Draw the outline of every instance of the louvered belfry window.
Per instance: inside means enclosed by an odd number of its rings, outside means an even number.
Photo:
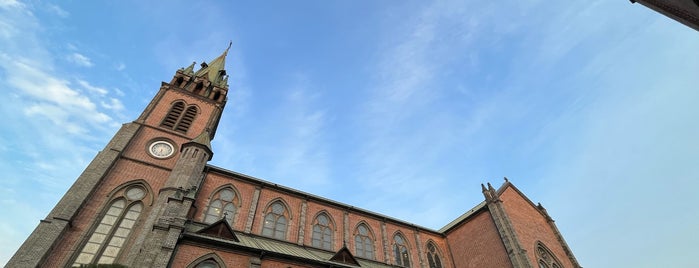
[[[186,133],[192,124],[197,113],[198,112],[196,106],[191,105],[185,109],[185,103],[182,101],[178,101],[173,104],[170,110],[162,121],[161,126],[165,128],[174,130],[182,133]]]

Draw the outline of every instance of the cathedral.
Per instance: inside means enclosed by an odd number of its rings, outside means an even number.
[[[163,82],[158,92],[136,120],[122,126],[103,150],[99,152],[49,214],[39,224],[9,261],[6,267],[100,267],[265,268],[338,267],[488,268],[522,267],[571,268],[581,267],[544,207],[533,202],[506,179],[498,188],[488,184],[473,188],[474,195],[480,190],[484,200],[438,230],[428,228],[208,164],[215,152],[209,143],[214,137],[226,103],[229,89],[225,67],[226,52],[197,69],[194,64],[176,71],[170,82]]]

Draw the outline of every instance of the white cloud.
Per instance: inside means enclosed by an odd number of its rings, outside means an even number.
[[[101,104],[104,108],[115,111],[122,111],[124,108],[124,106],[120,100],[115,98],[109,98],[109,100],[107,101],[102,101]]]
[[[83,67],[91,67],[94,65],[93,64],[89,58],[79,53],[75,52],[71,54],[70,54],[66,57],[68,61],[69,61]]]
[[[54,4],[47,4],[47,9],[51,12],[59,16],[60,17],[65,18],[69,17],[70,13],[66,11],[59,6]]]
[[[22,6],[23,4],[15,0],[0,0],[0,8],[4,8],[6,9],[13,8],[17,8]]]
[[[125,94],[122,90],[118,88],[114,88],[114,93],[118,96],[122,97],[126,95]]]
[[[97,94],[102,96],[107,94],[108,92],[109,91],[103,88],[90,85],[87,81],[81,80],[76,81],[84,88],[88,90],[89,92]]]
[[[122,71],[126,69],[126,65],[123,63],[118,63],[115,67],[116,70],[118,71]]]

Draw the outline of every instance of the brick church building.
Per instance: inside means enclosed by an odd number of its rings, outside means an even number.
[[[421,268],[504,267],[575,268],[580,266],[551,218],[540,204],[535,204],[507,180],[497,189],[489,184],[480,186],[484,200],[439,230],[435,230],[207,164],[215,154],[209,142],[214,138],[227,98],[228,88],[225,64],[226,51],[222,55],[195,71],[194,64],[176,71],[170,83],[163,82],[157,94],[136,120],[123,125],[106,146],[93,160],[55,207],[40,223],[10,260],[6,267],[77,267],[92,264],[118,264],[129,267],[235,268],[360,267],[406,267]]]

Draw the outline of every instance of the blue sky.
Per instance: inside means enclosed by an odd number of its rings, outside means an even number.
[[[26,2],[0,0],[0,114],[4,120],[0,133],[0,231],[0,264],[4,264],[121,125],[135,119],[158,89],[161,81],[169,81],[177,68],[216,57],[233,41],[227,62],[231,94],[213,145],[215,153],[212,164],[436,229],[482,201],[479,184],[488,181],[500,186],[505,175],[534,201],[546,206],[583,267],[696,267],[699,235],[699,196],[693,191],[699,183],[699,125],[697,121],[699,94],[699,33],[630,1],[360,1],[270,1],[263,5],[236,2],[176,1],[160,4],[148,1]]]

